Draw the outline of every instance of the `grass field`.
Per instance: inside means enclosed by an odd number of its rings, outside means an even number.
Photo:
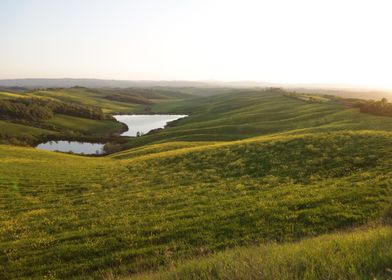
[[[85,89],[75,88],[77,89],[70,89],[48,90],[41,90],[33,93],[33,97],[34,96],[48,97],[58,99],[63,101],[92,106],[97,106],[103,108],[105,112],[113,112],[111,111],[120,112],[127,112],[133,110],[140,105],[125,104],[120,102],[100,98],[100,95],[89,91]]]
[[[36,137],[44,139],[53,134],[60,134],[66,137],[75,137],[75,135],[91,136],[95,137],[110,136],[122,131],[122,125],[114,121],[106,120],[97,120],[77,117],[64,115],[54,115],[56,116],[40,124],[32,122],[28,124],[27,131],[23,130],[22,124],[16,125],[6,119],[3,119],[0,133],[0,141],[5,142],[9,141],[9,137],[1,137],[4,134],[16,139],[14,142],[21,141],[25,144],[34,144],[30,141],[24,141],[28,135],[32,135]],[[11,99],[27,97],[30,98],[41,98],[82,105],[100,107],[105,114],[116,113],[143,113],[146,109],[147,105],[122,102],[107,99],[106,97],[112,94],[135,94],[133,89],[91,89],[76,87],[75,88],[59,89],[48,89],[34,90],[18,93],[0,91],[0,99]],[[179,92],[171,92],[159,89],[155,90],[146,91],[144,99],[154,104],[174,102],[178,102],[193,97],[192,95]]]
[[[37,128],[26,125],[18,124],[4,121],[0,121],[1,132],[0,133],[3,133],[8,135],[12,137],[17,135],[28,136],[36,136],[44,134],[47,134],[54,133],[48,130]]]
[[[155,106],[166,112],[191,113],[190,117],[180,120],[173,126],[155,133],[129,140],[128,145],[137,147],[104,157],[94,158],[43,151],[30,148],[0,145],[0,272],[0,279],[112,279],[116,277],[130,277],[174,279],[256,279],[262,274],[267,279],[366,279],[374,277],[387,279],[391,263],[391,228],[380,225],[392,198],[392,123],[389,118],[362,114],[353,109],[348,109],[334,101],[312,104],[284,96],[281,92],[246,91],[182,100],[161,102]],[[53,120],[59,125],[72,127],[80,121],[57,115]],[[80,129],[90,125],[81,122]],[[345,232],[354,228],[359,228],[352,233]]]
[[[0,121],[0,141],[8,140],[12,138],[15,141],[26,139],[34,140],[33,143],[37,142],[40,139],[44,139],[53,135],[61,135],[70,136],[81,135],[97,137],[106,137],[123,131],[123,127],[120,123],[110,120],[95,120],[63,115],[56,115],[55,117],[44,122],[45,128],[35,127],[28,124],[19,123],[15,123],[8,121]]]
[[[67,130],[80,132],[85,134],[100,135],[110,135],[114,133],[118,133],[122,131],[122,126],[120,123],[114,122],[110,120],[95,120],[76,117],[63,115],[56,115],[55,117],[47,121],[47,123],[53,125],[58,128],[62,130]]]
[[[182,258],[200,256],[227,248],[272,240],[283,242],[364,224],[380,218],[391,197],[391,172],[392,134],[378,132],[338,132],[333,133],[267,137],[192,147],[116,159],[116,154],[111,158],[88,158],[7,146],[0,146],[1,221],[0,246],[2,254],[0,258],[2,278],[9,279],[28,277],[39,278],[45,275],[60,278],[94,278],[106,271],[121,275],[149,270]]]
[[[0,90],[0,99],[18,98],[25,97],[25,95],[16,93],[5,92],[1,92]]]
[[[390,279],[392,275],[392,227],[379,227],[335,234],[331,234],[305,240],[297,243],[279,244],[264,244],[258,247],[246,248],[240,248],[217,254],[211,257],[181,263],[174,266],[171,270],[153,274],[141,275],[127,279],[149,280],[156,279],[194,279],[261,279],[272,280],[279,279],[283,280],[322,279]]]
[[[98,90],[76,87],[76,88],[39,90],[30,94],[33,96],[48,97],[58,99],[63,101],[92,106],[96,106],[102,108],[107,113],[115,112],[116,113],[143,112],[146,105],[128,103],[105,99],[105,96],[115,93],[124,92],[131,94],[133,91],[132,89],[124,90],[116,90],[112,89],[102,90]],[[173,101],[177,101],[190,98],[192,96],[188,94],[166,92],[160,93],[159,91],[155,94],[151,94],[147,95],[151,101],[157,104],[170,100]]]
[[[166,129],[155,134],[146,135],[142,138],[131,139],[126,147],[129,148],[147,144],[174,141],[227,141],[277,133],[299,133],[344,130],[359,130],[368,129],[385,131],[392,131],[392,120],[387,117],[379,117],[363,114],[356,109],[348,109],[337,101],[325,102],[318,104],[310,104],[298,99],[286,97],[284,92],[276,91],[255,91],[245,90],[227,94],[172,102],[162,102],[152,107],[154,111],[184,114],[190,114],[190,116],[177,121],[175,126]]]

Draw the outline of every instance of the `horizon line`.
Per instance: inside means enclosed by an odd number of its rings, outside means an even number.
[[[129,82],[140,83],[144,82],[163,83],[203,83],[207,85],[212,85],[221,87],[226,84],[243,88],[255,88],[259,87],[264,88],[269,87],[298,88],[298,87],[323,89],[334,90],[367,90],[388,91],[392,91],[392,88],[379,86],[365,85],[360,85],[345,83],[318,83],[296,82],[295,83],[259,81],[260,80],[228,80],[206,79],[202,80],[180,79],[127,79],[105,78],[76,78],[70,77],[48,78],[0,78],[0,82],[22,81],[51,80],[85,80],[123,82]],[[244,85],[248,83],[256,85]],[[12,86],[10,85],[0,85],[1,86]],[[11,85],[15,87],[20,85]]]

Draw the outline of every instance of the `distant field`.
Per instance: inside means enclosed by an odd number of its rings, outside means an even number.
[[[4,99],[15,98],[25,97],[25,95],[23,94],[14,93],[6,92],[0,92],[0,99]]]
[[[314,94],[296,93],[287,93],[286,96],[294,98],[308,102],[319,103],[332,101],[330,97]]]
[[[220,94],[203,97],[178,93],[145,93],[154,104],[151,106],[125,103],[103,98],[109,93],[103,90],[94,90],[83,88],[72,88],[70,89],[59,89],[39,90],[27,94],[31,96],[59,99],[63,101],[92,106],[99,106],[107,113],[113,112],[134,113],[145,113],[146,107],[151,107],[148,112],[173,113],[190,114],[188,118],[177,121],[175,126],[153,134],[146,135],[142,138],[131,139],[123,148],[130,148],[148,144],[175,141],[223,141],[236,140],[274,133],[302,133],[306,131],[322,131],[352,129],[392,130],[392,123],[389,118],[373,116],[360,113],[357,109],[348,109],[338,102],[321,96],[307,94],[303,95],[321,101],[315,104],[310,104],[303,100],[286,97],[284,92],[273,90],[233,90]],[[107,122],[98,122],[91,120],[67,116],[57,116],[46,123],[55,125],[62,129],[71,130],[75,132],[100,134],[118,131],[118,124]],[[7,97],[14,93],[8,93]]]
[[[68,132],[71,135],[75,135],[75,133],[81,133],[94,136],[107,136],[114,133],[118,133],[122,131],[122,124],[108,120],[94,120],[62,115],[58,115],[51,119],[45,122],[45,125],[49,125],[50,128],[45,129],[31,126],[27,124],[18,124],[7,121],[0,121],[0,136],[8,136],[2,138],[7,139],[11,137],[18,139],[31,138],[31,136],[35,137],[55,135],[60,135],[60,130],[63,135]]]
[[[109,98],[111,95],[118,96],[126,101],[128,97],[136,102],[143,100],[149,104],[155,104],[171,102],[177,102],[194,97],[192,95],[179,92],[171,92],[167,90],[151,89],[152,90],[129,89],[90,89],[78,87],[73,88],[59,89],[48,89],[32,90],[21,93],[7,92],[0,91],[0,99],[15,99],[23,97],[34,98],[57,101],[86,106],[100,107],[105,114],[118,113],[137,113],[150,112],[150,105],[116,101]],[[27,140],[25,135],[34,135],[43,139],[48,136],[54,133],[70,137],[81,134],[94,137],[107,136],[122,131],[122,126],[118,123],[113,121],[84,118],[59,114],[46,121],[42,122],[31,122],[28,124],[32,133],[26,133],[21,129],[20,125],[15,126],[5,118],[3,122],[8,124],[1,127],[0,137],[0,141],[9,141],[9,137],[1,139],[1,133],[10,135],[25,144],[32,145],[31,141]]]
[[[44,90],[40,90],[33,93],[34,96],[42,96],[54,98],[69,102],[73,102],[79,104],[101,107],[106,113],[114,112],[118,113],[140,112],[144,112],[145,105],[128,103],[106,99],[105,96],[115,93],[122,92],[128,92],[132,93],[132,90],[94,90],[83,88],[72,88],[70,89]],[[152,101],[156,103],[163,102],[167,100],[181,100],[191,97],[186,94],[177,93],[177,94],[164,93],[158,94],[158,93],[153,95],[151,94],[146,96]]]
[[[59,99],[63,101],[76,103],[85,105],[96,106],[103,108],[105,112],[112,112],[110,111],[120,112],[133,110],[138,105],[126,104],[120,102],[112,101],[100,98],[99,99],[99,95],[90,92],[83,89],[66,89],[62,90],[42,90],[34,92],[34,96],[41,96],[54,98]]]
[[[183,101],[163,102],[153,106],[152,111],[185,114],[189,114],[189,117],[177,121],[175,126],[166,129],[155,134],[146,135],[142,138],[132,139],[126,147],[135,147],[146,144],[173,141],[221,141],[236,140],[276,133],[298,133],[322,131],[330,131],[350,129],[359,130],[367,129],[392,131],[392,123],[390,118],[374,116],[361,113],[356,109],[345,108],[340,102],[333,101],[311,104],[302,100],[285,97],[284,93],[273,91],[252,91],[248,90],[202,98],[189,99]]]

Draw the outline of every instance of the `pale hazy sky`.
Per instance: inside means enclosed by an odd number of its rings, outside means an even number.
[[[0,78],[59,78],[64,77],[83,78],[177,80],[197,80],[214,79],[227,81],[234,80],[252,80],[272,82],[302,83],[343,84],[392,88],[392,0],[271,0],[267,1],[255,0],[154,0],[0,0]]]

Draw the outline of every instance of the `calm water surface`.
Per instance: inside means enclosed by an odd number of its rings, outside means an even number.
[[[139,134],[145,134],[154,129],[160,128],[164,128],[168,122],[183,118],[188,115],[115,115],[114,118],[119,121],[126,124],[128,126],[129,130],[121,134],[121,136],[137,136],[139,132]],[[104,144],[99,143],[95,143],[72,141],[64,141],[49,141],[38,145],[36,148],[50,151],[71,152],[77,154],[84,154],[88,155],[97,154],[103,154],[104,152],[103,148]]]
[[[78,154],[103,154],[104,152],[103,148],[105,144],[97,143],[80,142],[74,141],[47,141],[49,142],[42,143],[37,146],[38,149],[48,150],[49,151],[72,152]]]
[[[129,130],[121,134],[123,136],[137,136],[138,132],[142,134],[145,134],[154,129],[160,128],[164,128],[167,123],[181,118],[187,117],[187,115],[163,115],[158,114],[154,115],[114,115],[113,117],[117,120],[127,125]]]

